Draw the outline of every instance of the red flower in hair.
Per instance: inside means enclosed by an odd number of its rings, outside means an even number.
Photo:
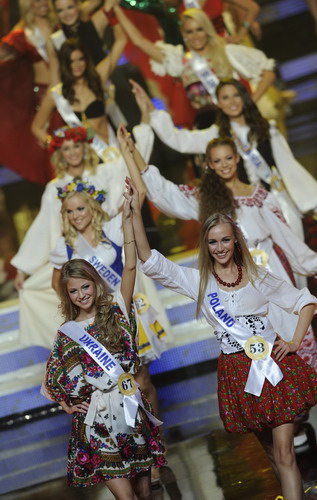
[[[93,140],[88,138],[87,129],[83,127],[74,127],[72,128],[64,127],[55,131],[54,131],[53,135],[48,145],[48,152],[51,154],[55,152],[59,148],[60,148],[65,140],[71,140],[75,142],[90,142]]]

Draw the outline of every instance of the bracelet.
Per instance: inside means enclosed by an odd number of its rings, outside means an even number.
[[[248,30],[249,30],[250,26],[251,28],[251,23],[247,21],[244,21],[242,24],[242,26]]]
[[[133,240],[132,240],[128,242],[124,242],[125,245],[127,245],[136,241],[134,238]]]
[[[117,18],[112,8],[111,10],[107,12],[104,7],[101,9],[104,14],[107,18],[110,26],[112,26],[112,27],[119,23],[118,19]]]

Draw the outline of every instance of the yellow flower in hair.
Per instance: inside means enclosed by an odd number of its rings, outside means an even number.
[[[71,192],[75,190],[76,188],[76,184],[74,183],[69,183],[68,186],[68,192]]]

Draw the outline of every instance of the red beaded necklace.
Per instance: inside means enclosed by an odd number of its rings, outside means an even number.
[[[242,272],[242,266],[238,265],[237,264],[238,273],[238,277],[236,281],[231,283],[228,283],[222,280],[216,272],[214,270],[213,274],[218,283],[226,287],[234,287],[238,285],[239,285],[242,280],[243,273]]]

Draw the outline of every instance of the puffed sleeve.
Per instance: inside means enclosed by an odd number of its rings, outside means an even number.
[[[68,261],[67,249],[64,237],[60,237],[62,238],[59,238],[54,249],[50,254],[50,262],[52,263],[53,267],[57,269],[61,269],[64,263]]]
[[[66,391],[65,386],[67,379],[66,367],[63,358],[63,340],[66,336],[58,332],[55,342],[47,363],[44,383],[43,385],[42,394],[56,402],[65,401],[68,405],[70,401]]]
[[[217,125],[213,125],[208,128],[200,130],[194,130],[180,129],[176,128],[168,112],[161,110],[155,110],[150,113],[150,123],[156,133],[161,140],[163,142],[171,148],[181,153],[196,154],[200,153],[205,154],[207,145],[209,141],[219,136],[219,130]]]
[[[272,121],[270,124],[270,139],[273,155],[277,165],[278,169],[282,176],[287,190],[298,209],[301,213],[305,213],[311,210],[317,211],[317,181],[295,158],[286,140],[278,130]]]
[[[154,43],[160,50],[164,56],[164,59],[162,63],[160,63],[150,58],[150,63],[152,71],[157,75],[162,76],[169,75],[173,77],[178,77],[182,74],[184,66],[183,62],[184,52],[182,45],[174,45],[165,43],[162,41],[158,41]]]
[[[106,192],[106,199],[102,206],[102,207],[109,215],[111,217],[115,216],[118,212],[123,203],[123,193],[125,189],[125,179],[129,172],[122,156],[116,160],[98,165],[96,176],[98,180],[98,185],[99,189],[104,189]],[[91,183],[95,185],[93,176],[91,178]]]
[[[130,333],[132,337],[136,337],[137,330],[136,317],[134,305],[132,302],[129,314],[128,312],[123,297],[120,291],[118,289],[114,294],[112,304],[114,314],[119,324],[125,328],[128,328]]]
[[[306,287],[300,290],[276,275],[266,271],[255,283],[256,288],[271,302],[289,313],[299,314],[303,307],[309,304],[315,304],[315,314],[317,311],[317,299],[312,295]]]
[[[105,233],[109,238],[109,239],[115,243],[120,246],[123,246],[124,240],[123,232],[122,227],[122,212],[118,214],[109,221],[105,222],[103,226],[103,229]]]
[[[186,220],[198,220],[199,206],[197,197],[198,193],[197,188],[192,188],[185,185],[177,185],[163,177],[156,166],[150,165],[141,174],[147,189],[147,196],[158,209],[166,215]]]
[[[136,142],[136,146],[140,153],[146,163],[149,161],[153,149],[154,141],[154,135],[153,130],[150,124],[147,124],[142,122],[133,128],[133,134]]]
[[[197,301],[199,286],[199,271],[196,269],[178,265],[165,257],[156,250],[152,250],[151,255],[148,260],[140,264],[140,268],[144,274],[151,278],[160,282],[164,286],[174,291],[192,299]]]
[[[31,275],[49,261],[49,256],[50,252],[54,247],[58,238],[61,236],[60,203],[56,196],[56,187],[55,182],[51,181],[46,187],[42,197],[40,210],[32,224],[28,230],[22,243],[17,253],[11,261],[13,266],[21,270],[27,274]]]
[[[235,44],[227,44],[225,48],[227,56],[233,68],[242,76],[254,83],[257,84],[261,79],[263,71],[267,70],[274,71],[275,64],[275,60],[267,58],[265,54],[260,50],[253,48]]]
[[[281,247],[289,261],[293,270],[300,274],[311,276],[317,275],[317,254],[313,251],[301,240],[297,236],[287,224],[281,214],[279,205],[273,194],[269,193],[263,203],[263,205],[260,210],[262,216],[270,230],[272,240]]]

